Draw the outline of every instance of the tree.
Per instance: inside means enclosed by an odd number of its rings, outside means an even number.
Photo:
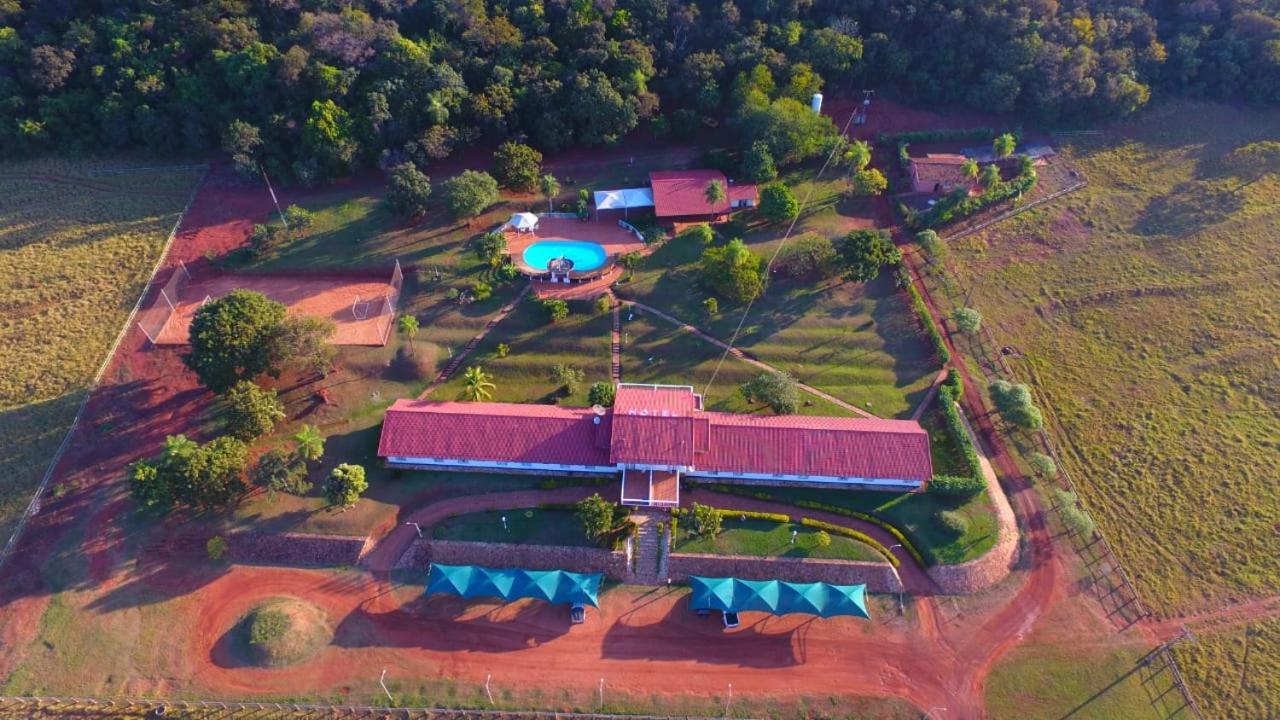
[[[711,206],[716,206],[720,203],[726,200],[727,196],[724,184],[719,179],[713,179],[708,181],[704,189],[704,198],[707,204]]]
[[[256,177],[259,171],[258,160],[258,153],[263,143],[259,129],[254,125],[234,118],[227,126],[222,136],[222,148],[231,158],[234,171],[243,177]]]
[[[304,150],[325,175],[349,172],[355,164],[359,147],[354,135],[354,122],[347,111],[330,99],[313,101],[302,132],[302,143]]]
[[[1034,404],[1029,387],[1024,384],[1016,384],[1003,380],[998,380],[990,385],[990,391],[993,402],[1003,418],[1014,426],[1025,429],[1038,429],[1044,426],[1042,412]]]
[[[963,307],[955,310],[952,314],[952,320],[961,331],[970,334],[976,333],[981,326],[982,318],[980,313],[975,309],[967,307]]]
[[[760,402],[768,405],[776,414],[795,414],[798,403],[798,389],[796,380],[787,373],[775,372],[763,372],[740,386],[740,391],[748,403]]]
[[[325,439],[316,426],[305,423],[293,437],[296,446],[295,452],[301,462],[316,462],[324,455]]]
[[[537,301],[540,305],[544,316],[548,322],[554,323],[564,319],[569,315],[569,305],[563,300],[555,298],[546,298]]]
[[[560,192],[561,188],[557,178],[553,175],[548,173],[541,176],[539,183],[539,188],[543,196],[547,199],[548,205],[548,212],[554,211],[553,203],[555,198]]]
[[[615,505],[601,497],[599,492],[578,501],[575,505],[575,516],[581,524],[586,537],[591,540],[598,540],[605,536],[612,528]]]
[[[945,259],[947,255],[948,249],[946,245],[939,237],[936,232],[930,229],[926,229],[917,233],[915,237],[916,241],[932,261],[941,261]]]
[[[740,239],[735,239],[723,246],[705,248],[700,259],[700,268],[702,279],[705,285],[717,294],[737,303],[750,302],[762,292],[764,258],[750,251]]]
[[[677,236],[677,240],[691,244],[709,245],[715,240],[715,233],[708,223],[700,223],[684,228]]]
[[[966,157],[961,166],[962,173],[965,178],[971,181],[976,180],[979,174],[979,166],[975,159],[970,157]]]
[[[454,216],[460,218],[475,217],[499,200],[498,182],[490,174],[480,171],[466,170],[446,181],[442,186],[447,207]]]
[[[211,537],[206,541],[206,554],[209,560],[214,561],[219,561],[225,554],[228,548],[228,544],[225,538],[219,535]]]
[[[226,391],[222,398],[226,413],[227,430],[232,436],[241,440],[248,441],[269,433],[277,422],[285,418],[283,404],[278,400],[276,390],[263,390],[251,381],[241,380]]]
[[[856,172],[850,181],[854,194],[865,196],[877,196],[883,193],[888,187],[887,179],[878,169],[872,168]]]
[[[588,402],[592,405],[598,405],[604,407],[611,407],[614,403],[616,396],[616,386],[610,382],[599,381],[592,384],[589,389],[588,394]]]
[[[500,231],[491,231],[483,234],[475,242],[476,255],[492,269],[496,268],[505,261],[508,246],[505,234]]]
[[[838,257],[833,243],[828,239],[813,233],[807,233],[791,240],[780,250],[773,264],[774,271],[780,275],[795,280],[811,280],[829,277],[839,272]]]
[[[869,282],[878,276],[883,266],[900,264],[902,257],[900,250],[894,245],[885,231],[864,229],[852,231],[836,244],[837,253],[847,278],[856,282]]]
[[[492,398],[492,392],[496,387],[491,378],[480,366],[470,366],[464,373],[464,399],[475,402],[486,401]]]
[[[259,457],[251,473],[251,479],[253,484],[266,490],[270,493],[287,492],[296,495],[305,495],[313,487],[307,479],[307,469],[305,464],[295,453],[291,453],[281,448],[272,448]]]
[[[285,305],[268,299],[260,293],[241,289],[205,304],[196,311],[190,326],[190,349],[183,357],[184,362],[197,376],[204,386],[215,392],[222,393],[241,379],[251,379],[262,374],[278,377],[283,366],[277,341],[285,314]]]
[[[518,191],[531,191],[539,187],[541,172],[542,154],[530,146],[514,142],[504,142],[493,155],[495,176],[502,185]]]
[[[397,323],[397,328],[400,335],[406,338],[409,344],[411,354],[415,353],[413,342],[416,335],[419,331],[419,322],[415,315],[409,314],[405,314],[400,316]]]
[[[1005,133],[996,137],[993,142],[992,148],[993,152],[997,158],[1004,158],[1012,155],[1016,148],[1017,141],[1014,135],[1010,133]]]
[[[580,386],[585,380],[585,373],[582,369],[560,363],[552,366],[550,375],[552,382],[556,384],[560,395],[564,397],[570,396],[576,393]]]
[[[741,171],[744,177],[751,182],[762,183],[774,180],[777,176],[777,170],[771,153],[767,144],[761,140],[754,141],[743,155]]]
[[[418,217],[426,213],[429,207],[428,202],[432,189],[429,178],[410,162],[405,162],[392,167],[388,173],[386,200],[393,213],[405,217]]]
[[[285,208],[283,213],[284,219],[288,226],[290,232],[296,235],[309,228],[314,224],[314,214],[310,211],[295,204],[291,204]]]
[[[719,314],[719,307],[717,298],[713,297],[708,297],[704,299],[703,304],[704,309],[708,316],[713,317]]]
[[[760,198],[759,211],[762,216],[774,222],[786,221],[796,217],[800,211],[799,203],[792,191],[784,184],[780,182],[774,182],[760,188]]]
[[[280,324],[274,340],[274,351],[281,364],[287,364],[304,369],[316,375],[326,375],[331,370],[337,350],[329,341],[335,330],[335,324],[331,319],[308,315],[286,317]]]
[[[49,93],[62,87],[73,72],[76,57],[72,50],[46,45],[39,45],[31,49],[30,56],[29,72],[32,83],[43,92]]]
[[[602,314],[607,313],[612,309],[613,305],[611,298],[608,294],[602,294],[597,299],[594,307],[597,314]]]
[[[988,164],[982,168],[979,181],[982,186],[989,190],[993,188],[1001,182],[1001,176],[999,168],[994,164]]]
[[[334,467],[327,479],[324,490],[326,499],[331,506],[336,506],[345,509],[354,506],[360,497],[368,488],[365,470],[361,465],[343,463]]]
[[[131,495],[136,503],[143,509],[163,513],[171,509],[175,501],[172,486],[167,477],[162,477],[156,463],[149,460],[139,460],[128,466],[128,477],[130,485]]]
[[[1057,467],[1056,463],[1052,457],[1043,453],[1037,452],[1032,452],[1028,458],[1028,463],[1037,477],[1044,479],[1051,479],[1057,476]]]
[[[712,537],[718,534],[721,529],[723,518],[722,511],[712,506],[704,505],[694,502],[690,512],[693,530],[696,535],[706,537]]]
[[[1248,178],[1243,184],[1246,186],[1256,182],[1269,173],[1280,173],[1280,141],[1267,140],[1247,144],[1233,150],[1227,157],[1227,163],[1234,173],[1243,178]]]
[[[787,97],[775,100],[763,107],[748,106],[732,122],[739,128],[744,145],[749,147],[758,141],[764,142],[775,162],[783,167],[817,156],[838,133],[834,124],[827,116],[811,112],[809,105]]]
[[[247,446],[240,440],[227,436],[219,437],[201,446],[181,435],[167,437],[160,458],[153,463],[146,463],[154,469],[154,476],[140,466],[132,470],[134,496],[143,506],[164,511],[175,505],[203,508],[224,507],[245,491],[244,470],[247,460]]]
[[[870,146],[867,142],[860,140],[854,140],[847,145],[842,153],[841,160],[844,164],[853,173],[857,173],[865,170],[870,163],[872,155]]]

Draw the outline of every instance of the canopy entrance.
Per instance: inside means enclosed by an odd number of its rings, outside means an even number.
[[[598,607],[598,591],[602,575],[577,573],[559,570],[536,570],[513,568],[492,568],[474,565],[448,565],[432,563],[426,588],[426,594],[443,593],[465,598],[482,597],[496,597],[508,602],[522,598],[533,598],[556,604],[580,604]]]
[[[691,576],[692,593],[689,606],[695,610],[711,609],[728,612],[761,611],[779,615],[802,613],[828,617],[847,615],[870,619],[865,603],[865,585],[838,585],[827,583],[796,583],[776,580],[756,581],[728,577],[722,578]]]

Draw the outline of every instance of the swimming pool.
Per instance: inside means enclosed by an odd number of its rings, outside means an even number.
[[[571,269],[578,272],[598,269],[606,263],[607,253],[601,245],[593,242],[569,240],[539,240],[523,250],[523,261],[534,270],[547,270],[550,262],[560,258],[567,258],[571,263]]]

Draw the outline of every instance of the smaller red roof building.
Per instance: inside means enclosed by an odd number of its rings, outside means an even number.
[[[731,184],[720,170],[694,169],[695,170],[656,171],[649,174],[656,218],[676,222],[716,222],[727,218],[732,209],[755,206],[757,199],[757,187],[752,184]],[[725,198],[713,204],[706,201],[706,187],[713,181],[719,182],[726,192]]]

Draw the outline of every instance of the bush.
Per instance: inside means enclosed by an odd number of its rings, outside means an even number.
[[[686,228],[677,235],[676,239],[683,242],[705,245],[710,245],[715,239],[715,233],[711,227],[705,223],[700,223]]]
[[[428,201],[432,191],[430,179],[411,162],[405,162],[391,168],[388,173],[386,199],[388,205],[394,214],[406,217],[415,217],[423,215],[428,209]]]
[[[927,563],[925,558],[905,532],[888,522],[876,516],[839,506],[804,500],[799,500],[794,503],[799,507],[808,509],[819,510],[847,516],[868,522],[881,528],[893,535],[922,568],[934,564],[932,557]]]
[[[314,222],[314,216],[312,212],[297,205],[288,205],[284,211],[284,218],[290,232],[294,233],[298,233],[311,227]]]
[[[778,274],[794,280],[814,280],[833,276],[839,272],[838,256],[832,242],[828,239],[812,233],[806,233],[792,240],[779,252],[773,266]]]
[[[206,556],[212,561],[218,561],[222,559],[226,553],[228,544],[225,538],[221,536],[214,536],[209,538],[206,544]]]
[[[249,640],[252,645],[266,645],[277,641],[284,637],[290,627],[289,617],[282,611],[273,609],[267,609],[256,612],[250,625]]]
[[[1037,477],[1044,479],[1051,479],[1057,476],[1057,467],[1055,461],[1051,456],[1038,452],[1032,452],[1028,459],[1028,463]]]
[[[551,381],[557,385],[557,389],[562,397],[567,397],[576,393],[581,384],[585,379],[585,370],[557,362],[552,368],[550,373]]]
[[[594,308],[597,314],[601,314],[608,313],[612,308],[613,304],[609,295],[604,294],[598,297],[594,306]]]
[[[929,338],[936,357],[940,364],[944,366],[950,362],[951,357],[943,336],[919,291],[913,283],[908,283],[906,287],[914,311],[920,324]]]
[[[446,205],[454,216],[460,218],[469,218],[478,215],[499,200],[498,182],[489,174],[481,171],[467,170],[444,182],[443,187]]]
[[[742,175],[751,182],[758,183],[770,182],[778,176],[773,157],[769,150],[767,143],[757,140],[748,149],[743,155],[742,164]]]
[[[888,188],[888,181],[879,169],[871,168],[858,171],[851,179],[851,187],[854,194],[864,196],[878,196]]]
[[[535,300],[539,305],[546,320],[553,323],[567,318],[569,314],[569,305],[563,300],[552,298]]]
[[[1059,511],[1064,522],[1070,530],[1087,540],[1092,540],[1096,533],[1096,526],[1091,517],[1080,505],[1077,496],[1071,491],[1060,488],[1055,488],[1054,495]]]
[[[611,407],[614,403],[616,396],[616,387],[613,383],[600,381],[592,384],[589,389],[588,394],[588,400],[591,405],[598,405],[604,407]]]
[[[254,484],[265,489],[270,493],[285,492],[296,495],[304,495],[311,490],[312,486],[308,481],[305,463],[295,454],[280,448],[274,448],[260,455],[251,475]]]
[[[802,525],[813,528],[851,538],[869,546],[879,553],[895,568],[900,564],[898,560],[886,546],[870,536],[855,530],[841,526],[805,517],[800,519]]]
[[[756,520],[779,523],[790,523],[791,519],[789,515],[781,513],[741,510],[726,508],[720,509],[722,517],[731,520]]]
[[[719,314],[719,307],[717,298],[713,297],[704,298],[703,305],[704,310],[710,318]]]
[[[969,530],[969,519],[960,512],[952,510],[941,510],[933,514],[933,519],[935,523],[942,531],[946,536],[953,539],[961,537]]]
[[[968,499],[977,495],[985,489],[985,483],[981,477],[971,476],[951,476],[939,475],[932,478],[927,487],[927,491],[935,495]]]
[[[852,231],[835,244],[840,264],[847,278],[856,282],[869,282],[877,277],[885,265],[898,265],[902,259],[901,251],[895,246],[886,231],[880,230],[861,229]]]
[[[496,179],[505,186],[515,190],[529,192],[537,189],[541,175],[542,154],[533,148],[519,143],[508,142],[501,144],[493,156]]]
[[[723,296],[735,303],[744,303],[753,300],[762,292],[764,259],[748,249],[740,239],[735,239],[723,246],[705,248],[700,259],[700,267],[702,280],[706,286],[718,295]]]
[[[480,280],[475,280],[471,285],[470,293],[473,300],[477,302],[482,302],[491,298],[493,293],[492,286],[485,282]]]
[[[285,418],[285,412],[275,390],[264,390],[248,380],[241,380],[226,391],[222,398],[225,407],[227,431],[231,436],[245,441],[249,441],[271,432],[275,424]]]
[[[825,530],[819,530],[814,536],[814,543],[817,548],[826,548],[830,547],[832,543],[832,539],[829,533]]]
[[[325,496],[330,505],[345,508],[353,506],[368,487],[365,475],[365,469],[359,465],[343,463],[332,469],[325,486]]]
[[[582,526],[587,539],[597,540],[604,536],[612,527],[615,508],[614,504],[602,498],[600,494],[596,493],[589,497],[582,499],[575,504],[575,514]]]
[[[990,385],[990,392],[994,405],[1004,419],[1017,427],[1025,429],[1038,429],[1043,427],[1043,417],[1039,408],[1034,405],[1029,386],[1022,384],[1015,384],[1000,379]]]
[[[952,319],[958,329],[965,333],[972,334],[977,332],[981,326],[982,318],[981,314],[975,308],[963,307],[955,310],[952,315]]]
[[[794,414],[797,409],[798,401],[797,397],[798,393],[797,382],[789,374],[776,372],[763,372],[740,386],[740,391],[748,403],[759,402],[767,404],[776,414]]]
[[[948,249],[946,245],[940,238],[935,231],[927,229],[917,233],[915,237],[917,242],[932,261],[942,261],[946,257]]]
[[[695,502],[688,516],[692,523],[694,533],[699,536],[709,537],[720,533],[723,517],[721,511],[714,507]]]
[[[792,191],[784,184],[780,182],[772,182],[759,189],[760,201],[758,209],[760,214],[771,221],[777,222],[789,220],[797,216],[800,209],[799,203]]]

